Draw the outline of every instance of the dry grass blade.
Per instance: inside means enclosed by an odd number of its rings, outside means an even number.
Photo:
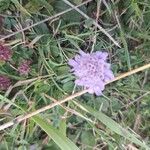
[[[65,106],[61,104],[59,105],[67,111],[70,112],[70,113],[85,119],[86,120],[91,122],[94,123],[92,120],[84,116],[80,113],[76,111],[75,110]],[[54,98],[49,96],[50,95],[44,94],[45,97],[51,100],[56,103],[57,102],[59,101],[55,99]]]
[[[150,68],[150,64],[147,64],[143,66],[138,68],[125,73],[121,75],[120,75],[110,82],[113,82],[121,79],[136,73],[144,70]],[[108,85],[110,83],[109,81]]]
[[[113,37],[104,29],[95,21],[93,19],[93,23],[96,27],[97,25],[97,29],[98,27],[101,31],[102,32],[113,42],[116,46],[120,47],[120,46],[117,41],[115,41]],[[84,17],[87,19],[92,19],[84,13],[78,8],[72,4],[67,0],[63,0],[63,1],[74,9],[78,12]]]
[[[73,99],[74,98],[84,94],[88,91],[86,90],[82,90],[84,91],[81,91],[65,98],[63,100],[59,101],[56,102],[46,106],[42,108],[37,110],[38,111],[35,111],[23,116],[20,116],[9,122],[0,126],[0,130],[4,130],[4,129],[9,127],[17,123],[19,123],[24,120],[29,118],[38,114],[54,107],[58,105],[62,105],[61,104]]]
[[[70,8],[55,15],[49,17],[45,19],[34,24],[32,24],[32,25],[17,31],[4,37],[0,38],[0,41],[2,41],[15,35],[29,29],[36,26],[40,24],[48,21],[58,17],[74,9],[86,4],[90,2],[91,1],[93,0],[88,0],[84,2],[79,5],[75,6],[74,8]]]
[[[0,126],[0,131],[5,129],[17,123],[19,123],[24,120],[34,116],[38,114],[54,107],[62,104],[77,97],[82,95],[86,93],[89,90],[84,90],[82,91],[81,91],[72,95],[69,96],[61,100],[48,105],[35,111],[30,113],[23,116],[20,116],[14,119],[14,120],[4,124]],[[142,71],[146,69],[150,68],[150,64],[146,64],[148,65],[145,65],[141,67],[134,70],[128,72],[115,78],[114,80],[109,82],[109,83],[106,84],[109,84],[110,83],[118,80],[124,78],[140,71]]]

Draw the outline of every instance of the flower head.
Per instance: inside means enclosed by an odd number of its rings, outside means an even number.
[[[10,59],[12,55],[12,53],[10,49],[6,46],[4,46],[0,44],[0,61],[6,61]]]
[[[29,66],[31,63],[31,61],[27,60],[23,60],[25,61],[21,62],[18,68],[18,73],[19,71],[20,75],[28,75],[28,74],[30,70],[30,66]]]
[[[96,52],[89,54],[91,53],[86,53],[82,51],[79,52],[80,55],[76,55],[74,59],[70,59],[69,61],[69,65],[72,66],[72,70],[73,74],[78,78],[75,81],[76,84],[83,87],[88,89],[88,92],[92,94],[94,93],[97,95],[101,95],[103,90],[104,90],[105,86],[106,83],[114,78],[114,77],[113,73],[110,68],[110,64],[106,62],[108,54],[109,53],[103,52]]]
[[[9,78],[5,76],[1,75],[0,76],[0,91],[5,90],[9,89],[8,88],[11,84],[11,82]]]

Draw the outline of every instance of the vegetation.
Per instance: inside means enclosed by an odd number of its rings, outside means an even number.
[[[150,79],[149,69],[131,75],[131,70],[145,66],[149,67],[150,47],[150,1],[146,0],[70,0],[71,6],[68,0],[0,0],[0,101],[0,150],[13,150],[17,149],[22,150],[60,150],[58,149],[67,150],[112,150],[116,149],[120,150],[132,149],[130,150],[142,149],[140,150],[150,149]],[[89,53],[99,51],[106,51],[109,55],[108,61],[111,65],[115,77],[119,76],[123,73],[128,72],[127,78],[117,78],[117,81],[107,84],[102,96],[98,96],[91,94],[85,92],[83,88],[75,85],[75,77],[71,72],[68,64],[68,60],[74,57],[80,50]],[[47,108],[42,111],[41,108]],[[81,7],[73,7],[78,5]]]

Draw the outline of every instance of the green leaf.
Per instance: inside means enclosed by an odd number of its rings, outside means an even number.
[[[11,2],[15,5],[18,10],[19,10],[24,14],[31,16],[31,14],[23,7],[22,6],[18,1],[19,0],[11,0]]]
[[[118,134],[119,135],[120,135],[132,142],[144,148],[150,149],[146,146],[146,144],[142,142],[137,138],[135,134],[132,133],[125,129],[116,122],[109,117],[103,113],[99,111],[97,111],[90,107],[84,104],[82,104],[78,102],[79,103],[74,103],[77,105],[82,109],[92,115],[97,119],[100,121],[108,128],[112,131]]]
[[[80,22],[80,19],[83,17],[75,10],[70,11],[69,13],[65,13],[63,16],[63,21],[67,22],[65,23],[76,22]],[[55,2],[54,0],[53,7],[54,5],[54,10],[58,12],[60,12],[68,9],[69,8],[71,7],[66,4],[61,0],[56,0]],[[85,6],[81,6],[80,9],[81,10],[85,13],[86,13],[86,7]]]
[[[48,123],[47,121],[37,116],[35,116],[31,118],[43,129],[41,130],[44,130],[49,136],[50,137],[51,137],[58,146],[63,150],[79,150],[79,149],[72,141],[62,134],[62,132],[61,132]]]
[[[4,10],[8,9],[10,4],[10,0],[0,0],[0,13],[4,13]]]
[[[44,6],[46,8],[48,12],[52,12],[53,11],[53,7],[45,0],[30,0],[25,6],[25,8],[29,11],[33,13],[39,13],[39,12]]]
[[[82,2],[82,0],[73,0],[73,2],[77,5],[81,4]]]
[[[68,81],[70,82],[66,82],[63,86],[64,91],[68,92],[72,92],[74,86],[74,82],[72,81]]]
[[[66,120],[64,119],[63,118],[60,122],[59,129],[61,133],[65,136],[66,136],[66,128],[67,130]]]
[[[87,145],[86,150],[92,150],[91,146],[92,147],[94,147],[95,143],[95,138],[93,134],[91,133],[93,132],[87,131],[83,131],[81,135],[81,142],[85,145]]]
[[[45,0],[38,0],[36,1],[40,1],[41,4],[46,8],[49,13],[51,13],[53,11],[53,7]]]
[[[36,83],[35,82],[35,86],[34,90],[37,94],[44,93],[48,92],[50,90],[50,86],[47,84],[41,81]]]

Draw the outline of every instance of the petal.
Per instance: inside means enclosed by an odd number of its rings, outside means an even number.
[[[79,64],[75,61],[76,60],[71,59],[68,61],[68,64],[71,66],[75,66]]]
[[[75,58],[75,60],[80,62],[81,60],[81,56],[80,55],[76,55]]]
[[[95,87],[94,88],[94,93],[97,95],[101,95],[103,90],[104,90],[104,85],[103,87],[97,86]]]
[[[91,88],[89,88],[88,91],[88,93],[93,94],[94,94],[94,90]]]
[[[104,66],[106,69],[110,69],[111,65],[110,63],[105,63]]]
[[[110,81],[110,80],[111,79],[106,76],[104,79],[105,84],[106,83]]]
[[[83,86],[83,81],[79,79],[76,79],[75,82],[76,85]]]
[[[105,70],[105,74],[104,72],[106,78],[109,78],[110,80],[114,79],[114,76],[112,71],[110,70]]]
[[[96,52],[97,57],[100,59],[106,60],[108,56],[108,53],[106,52]]]
[[[98,96],[102,95],[102,91],[98,91],[94,93],[97,95]]]
[[[87,55],[87,53],[83,52],[85,51],[79,50],[79,54],[83,56]]]

